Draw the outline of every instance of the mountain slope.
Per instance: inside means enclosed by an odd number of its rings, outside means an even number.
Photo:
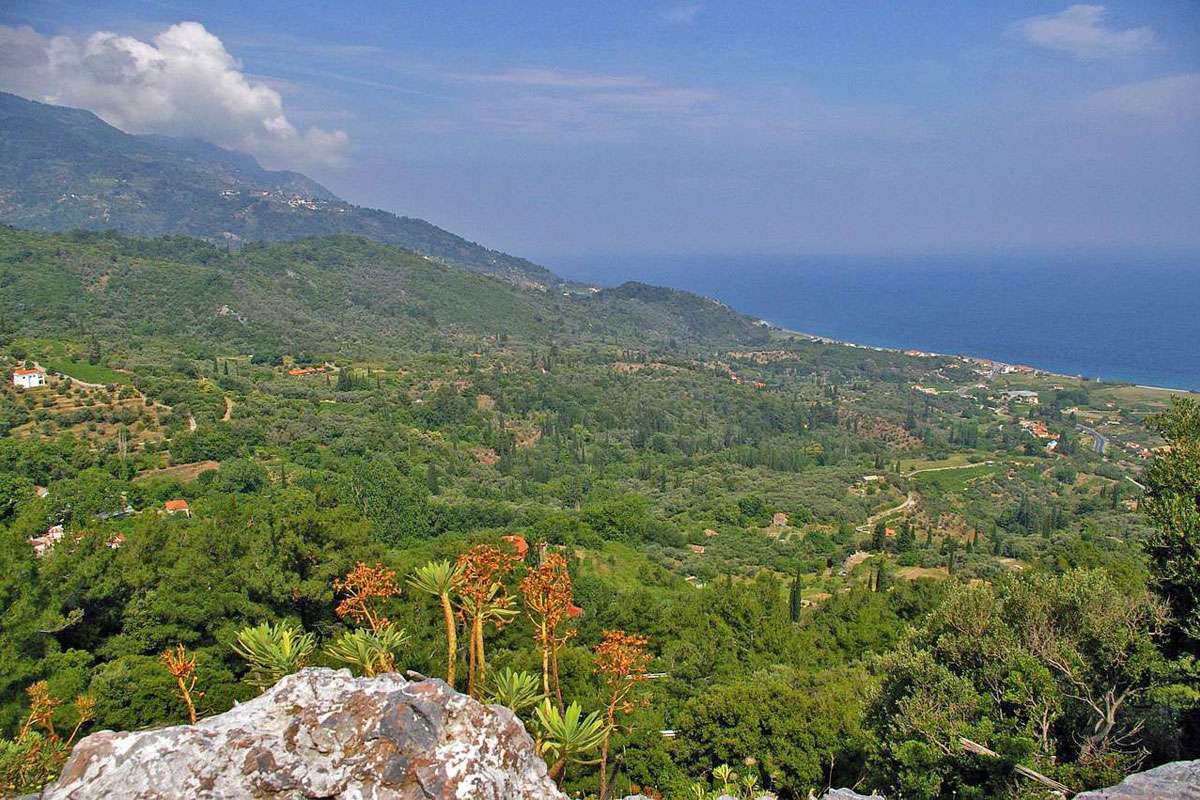
[[[480,337],[502,335],[532,342],[618,342],[628,346],[696,350],[762,341],[766,332],[749,319],[716,302],[678,291],[635,293],[627,287],[591,293],[561,293],[522,288],[494,276],[482,275],[360,237],[331,236],[276,243],[252,243],[234,253],[185,236],[143,240],[110,233],[45,234],[0,227],[0,322],[10,333],[49,338],[97,336],[115,341],[144,336],[167,338],[189,349],[218,344],[245,352],[379,353],[406,347],[468,345]]]
[[[497,275],[518,284],[544,287],[559,283],[553,273],[529,261],[486,248],[421,220],[348,204],[316,182],[298,173],[265,170],[251,157],[198,141],[159,136],[133,136],[114,128],[87,111],[43,104],[0,92],[0,221],[14,226],[47,231],[112,229],[138,236],[183,234],[220,242],[227,240],[287,240],[324,234],[353,234],[396,245],[478,272]]]

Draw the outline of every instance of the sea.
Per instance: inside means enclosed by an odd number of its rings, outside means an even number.
[[[714,297],[740,311],[789,329],[864,345],[984,357],[1092,379],[1200,391],[1200,256],[939,256],[935,257],[586,255],[552,258],[545,261],[564,278],[608,287],[631,279],[679,288]]]

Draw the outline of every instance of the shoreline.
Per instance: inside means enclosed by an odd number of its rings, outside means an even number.
[[[975,363],[1009,369],[1014,372],[1062,378],[1113,387],[1125,386],[1182,395],[1199,395],[1200,390],[1135,383],[1131,381],[1107,381],[1096,378],[1090,379],[1083,376],[1060,373],[1030,365],[1010,363],[991,358],[961,353],[945,353],[908,348],[886,347],[842,340],[783,327],[763,318],[755,321],[781,333],[802,338],[809,341],[905,355],[912,357],[943,358],[959,359]]]

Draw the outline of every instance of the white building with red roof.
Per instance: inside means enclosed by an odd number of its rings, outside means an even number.
[[[39,369],[34,369],[18,368],[13,371],[12,380],[12,384],[18,387],[27,389],[40,387],[46,385],[46,380],[45,373]]]

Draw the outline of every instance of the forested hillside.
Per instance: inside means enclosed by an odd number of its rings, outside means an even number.
[[[533,291],[362,238],[337,236],[249,246],[233,253],[193,239],[4,231],[0,239],[0,738],[0,791],[34,789],[53,775],[76,733],[176,723],[225,710],[305,663],[347,667],[360,674],[412,669],[518,711],[563,790],[588,797],[655,791],[670,799],[767,789],[790,800],[834,784],[909,798],[1047,798],[1049,789],[1017,768],[1081,790],[1196,751],[1196,546],[1200,416],[1194,401],[1139,387],[1104,385],[959,358],[918,356],[820,342],[760,326],[711,300],[636,283],[598,293]],[[964,738],[995,752],[989,757],[963,747]]]
[[[353,234],[404,247],[442,261],[528,285],[551,286],[560,282],[550,271],[523,259],[485,248],[422,220],[357,206],[344,201],[319,184],[298,173],[265,170],[251,157],[195,140],[129,135],[107,124],[88,111],[41,104],[0,91],[0,222],[27,228],[50,231],[113,230],[144,236],[184,234],[231,246],[243,241],[286,240],[329,234]]]
[[[45,235],[0,229],[0,263],[6,290],[0,311],[28,335],[53,334],[66,322],[83,334],[120,338],[127,335],[170,338],[182,349],[213,342],[251,353],[323,353],[330,356],[349,347],[356,353],[382,353],[399,346],[465,344],[491,334],[546,344],[555,341],[660,344],[688,348],[765,342],[767,331],[722,305],[681,291],[648,295],[625,287],[597,292],[557,293],[521,289],[505,281],[441,264],[418,254],[355,237],[328,237],[273,244],[252,244],[234,253],[188,238],[145,240],[106,234]]]

